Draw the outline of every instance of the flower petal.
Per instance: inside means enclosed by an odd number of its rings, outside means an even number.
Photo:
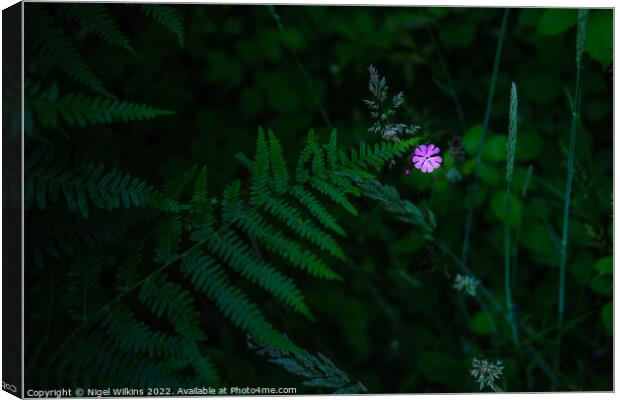
[[[423,161],[425,158],[422,156],[415,155],[412,159],[412,163],[417,163],[419,161]]]
[[[426,160],[423,164],[422,168],[422,172],[430,172],[432,171],[432,167],[431,167],[429,162],[427,161]]]
[[[424,159],[423,159],[419,161],[414,165],[416,169],[421,169],[424,163]]]
[[[430,144],[428,150],[427,155],[431,156],[439,153],[440,151],[440,149],[432,144]]]
[[[437,157],[439,156],[435,157],[431,157],[428,161],[433,168],[439,168],[440,165],[442,161],[441,157]]]
[[[426,156],[427,152],[427,146],[425,145],[421,145],[416,148],[415,153],[416,155],[425,156]]]

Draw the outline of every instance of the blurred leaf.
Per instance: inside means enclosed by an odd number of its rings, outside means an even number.
[[[519,132],[518,135],[516,148],[517,148],[515,156],[517,161],[523,161],[534,160],[542,151],[544,147],[544,140],[540,136],[530,132]]]
[[[494,331],[490,322],[488,314],[482,311],[478,311],[472,318],[471,323],[471,328],[473,332],[483,335],[489,335]]]
[[[605,68],[609,66],[613,59],[613,15],[611,10],[591,10],[589,14],[587,25],[586,43],[585,50],[590,56],[601,64]]]
[[[611,296],[613,293],[613,283],[611,277],[607,276],[595,276],[590,282],[590,288],[597,293],[604,296]]]
[[[546,255],[555,252],[555,246],[545,226],[537,222],[525,223],[522,229],[521,241],[530,252],[541,255]]]
[[[507,140],[506,136],[498,135],[489,135],[485,143],[483,150],[483,158],[490,161],[506,161],[506,144]]]
[[[417,361],[417,367],[427,379],[433,382],[439,382],[446,385],[450,385],[453,380],[460,372],[462,360],[444,351],[428,351],[420,354]]]
[[[537,33],[542,36],[558,34],[564,32],[576,24],[577,13],[575,9],[565,9],[555,8],[553,9],[545,9],[537,25]]]
[[[464,207],[467,208],[476,208],[483,204],[487,196],[487,190],[484,186],[477,189],[470,191],[466,197]]]
[[[496,218],[501,221],[505,221],[505,207],[506,195],[505,191],[497,191],[493,193],[491,203],[491,208]],[[519,225],[519,222],[521,218],[521,203],[517,196],[511,193],[510,196],[510,212],[508,221],[511,227],[515,227]]]
[[[598,272],[602,274],[606,274],[610,275],[613,274],[613,259],[610,255],[609,257],[605,257],[600,259],[595,263],[594,267]]]
[[[413,253],[421,249],[425,241],[424,236],[417,232],[413,232],[393,243],[390,247],[394,255],[401,255]]]
[[[481,125],[474,125],[469,130],[464,133],[462,142],[465,149],[468,154],[472,156],[477,153],[478,148],[482,134],[483,126]]]
[[[470,45],[475,36],[475,25],[472,23],[465,22],[461,23],[457,23],[444,25],[440,32],[439,36],[442,44],[447,48],[464,48]]]
[[[614,303],[610,302],[603,306],[600,313],[600,314],[602,322],[605,328],[607,333],[611,336],[613,333],[613,304]]]

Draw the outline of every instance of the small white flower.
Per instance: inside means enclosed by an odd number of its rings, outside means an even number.
[[[470,373],[480,385],[479,389],[482,390],[486,385],[495,391],[501,391],[494,382],[502,375],[504,367],[501,360],[497,360],[494,364],[485,359],[480,360],[475,357],[472,362],[472,366]]]
[[[472,276],[463,276],[457,273],[453,286],[456,290],[460,292],[464,292],[471,296],[476,296],[476,292],[477,288],[480,283],[477,279]]]

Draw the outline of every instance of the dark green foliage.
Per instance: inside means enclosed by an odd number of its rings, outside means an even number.
[[[53,159],[43,146],[32,154],[26,167],[26,177],[24,201],[28,205],[35,203],[41,209],[45,209],[50,199],[54,204],[63,201],[71,212],[78,212],[86,219],[89,215],[89,202],[96,207],[111,210],[119,208],[145,207],[168,211],[175,211],[179,209],[179,205],[175,201],[164,196],[153,187],[138,179],[114,169],[106,171],[103,165],[70,166],[67,159]]]
[[[172,33],[176,35],[179,43],[182,47],[184,44],[184,29],[183,24],[178,14],[173,6],[161,5],[154,5],[144,4],[139,7],[143,13],[160,24]]]
[[[77,93],[68,93],[60,97],[57,88],[52,88],[39,94],[28,101],[29,106],[40,124],[44,127],[58,127],[60,118],[70,126],[84,127],[88,125],[103,124],[108,124],[116,122],[124,122],[148,120],[165,115],[174,115],[172,111],[156,109],[148,105],[115,100],[107,98],[89,96]]]
[[[213,383],[219,382],[219,374],[213,362],[202,350],[206,339],[192,294],[160,272],[180,262],[182,273],[197,291],[206,295],[233,324],[272,347],[298,352],[267,320],[258,306],[241,290],[232,284],[222,265],[269,293],[277,301],[310,319],[315,319],[295,281],[280,271],[257,251],[258,245],[311,275],[330,280],[342,278],[326,262],[313,245],[342,260],[346,259],[343,250],[331,236],[320,227],[327,215],[326,207],[330,202],[349,210],[353,207],[347,198],[351,187],[356,195],[361,192],[348,176],[353,173],[352,165],[346,158],[329,160],[311,132],[297,169],[304,178],[294,185],[290,184],[282,148],[271,131],[268,144],[261,128],[258,135],[256,155],[252,163],[249,200],[242,197],[240,180],[228,184],[215,208],[213,200],[207,198],[207,175],[205,167],[197,174],[197,166],[168,181],[160,191],[115,170],[104,175],[102,167],[67,168],[50,161],[45,155],[32,154],[29,169],[27,204],[37,203],[39,208],[46,209],[49,197],[56,203],[62,191],[68,211],[80,212],[83,218],[89,217],[88,201],[103,209],[146,207],[165,212],[159,219],[154,250],[154,262],[162,266],[140,278],[141,258],[138,254],[123,261],[115,273],[117,294],[107,305],[99,298],[89,299],[99,288],[102,270],[102,253],[96,250],[77,256],[67,274],[69,291],[81,297],[80,308],[68,310],[83,326],[76,329],[86,329],[98,320],[112,338],[119,351],[162,360],[178,356],[178,361],[191,365],[200,380]],[[166,319],[174,328],[175,334],[153,330],[122,304],[122,299],[139,289],[139,298],[158,319]],[[375,161],[377,166],[404,151],[403,147],[385,149],[384,156]],[[183,192],[194,181],[191,203],[182,206]],[[308,219],[301,228],[298,221],[301,211],[315,216],[320,209],[317,220]],[[327,386],[347,391],[344,383],[336,388],[331,381],[320,382],[315,379],[313,386]],[[178,353],[164,352],[163,345],[176,343]],[[361,153],[357,165],[368,165],[366,161],[373,154]],[[285,221],[290,231],[284,231],[269,221]],[[295,204],[296,194],[302,193],[308,201]],[[195,243],[183,252],[185,237]],[[328,176],[340,177],[333,183],[326,182]],[[334,131],[330,146],[336,146],[336,135]],[[321,201],[313,191],[327,195]],[[90,333],[85,342],[98,339]],[[127,336],[121,339],[123,328],[128,330]],[[315,151],[306,160],[309,147]],[[338,379],[344,380],[347,375],[338,375]],[[242,236],[242,232],[250,238],[249,242]],[[69,335],[67,343],[75,339]]]
[[[256,343],[252,337],[248,337],[247,344],[250,349],[255,351],[257,355],[264,356],[271,362],[282,367],[292,374],[305,378],[304,385],[312,387],[324,388],[335,394],[367,394],[368,392],[365,386],[360,382],[353,383],[345,372],[337,368],[331,360],[321,353],[319,353],[315,356],[304,351],[297,354],[293,354],[287,351],[276,348],[264,347]]]
[[[137,54],[126,35],[120,29],[109,14],[107,8],[102,4],[68,4],[59,6],[58,12],[61,16],[78,21],[84,30],[97,36],[107,43],[111,45],[120,47],[130,52],[133,56],[137,57]]]
[[[565,317],[560,332],[557,328],[558,272],[563,203],[576,63],[577,11],[551,16],[546,9],[510,9],[484,143],[480,143],[495,53],[505,11],[501,9],[186,5],[84,5],[25,3],[26,21],[43,21],[38,26],[26,24],[25,156],[26,386],[39,389],[63,387],[168,387],[172,388],[215,387],[297,387],[297,394],[352,392],[401,393],[478,391],[480,385],[468,374],[472,358],[501,359],[506,367],[496,386],[503,391],[606,390],[612,389],[612,143],[612,10],[590,10],[581,64],[581,104],[575,134],[572,193],[568,215]],[[369,64],[386,76],[389,95],[403,90],[405,102],[383,124],[367,110]],[[511,178],[510,215],[504,213],[507,116],[511,81],[519,87],[519,129]],[[511,294],[520,347],[513,343],[505,307],[502,228],[510,231]],[[414,169],[405,175],[415,145],[432,143],[441,149],[442,166],[429,175]],[[419,128],[411,135],[383,142],[367,128],[400,124]],[[460,293],[453,287],[457,273],[478,278],[477,296]],[[467,263],[460,260],[467,208],[474,209]],[[19,203],[18,181],[6,183],[5,207]],[[264,351],[260,358],[244,344],[248,333]],[[20,141],[18,114],[4,125]],[[19,153],[7,159],[3,171],[19,170]],[[469,192],[480,147],[480,165],[476,188]],[[18,86],[2,95],[20,97]],[[556,364],[558,332],[563,346]]]
[[[105,89],[102,83],[92,70],[86,63],[76,47],[72,38],[66,35],[63,29],[52,15],[48,12],[46,8],[39,6],[33,6],[32,10],[29,14],[29,22],[26,26],[28,38],[32,43],[32,47],[45,62],[61,70],[75,80],[86,87],[98,93],[111,97],[114,97],[109,91]]]

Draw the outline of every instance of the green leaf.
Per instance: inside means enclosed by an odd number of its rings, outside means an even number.
[[[489,320],[489,315],[482,311],[478,311],[472,318],[470,327],[473,332],[483,335],[490,335],[493,331],[492,325]]]
[[[493,213],[496,218],[503,222],[506,218],[505,202],[506,200],[506,191],[497,191],[493,193],[491,203],[491,208]],[[515,194],[510,194],[510,211],[508,221],[511,227],[517,227],[521,218],[521,203]]]
[[[609,275],[613,274],[613,259],[610,255],[609,257],[605,257],[600,259],[596,262],[594,266],[597,271],[602,274],[606,274]]]
[[[593,59],[597,61],[606,69],[613,60],[613,15],[611,10],[591,10],[589,14],[587,25],[586,43],[585,50]]]
[[[610,276],[605,275],[603,276],[597,276],[593,278],[590,282],[590,288],[595,292],[603,296],[611,296],[613,293],[613,284],[612,280]]]
[[[563,9],[556,8],[552,9],[546,9],[537,24],[537,32],[540,36],[555,35],[566,31],[576,24],[577,17],[577,13],[575,9]]]
[[[506,143],[507,141],[506,136],[498,135],[493,134],[487,137],[483,150],[483,159],[490,161],[506,161]]]
[[[611,336],[613,333],[613,302],[609,302],[603,306],[600,312],[600,317],[608,335]]]

